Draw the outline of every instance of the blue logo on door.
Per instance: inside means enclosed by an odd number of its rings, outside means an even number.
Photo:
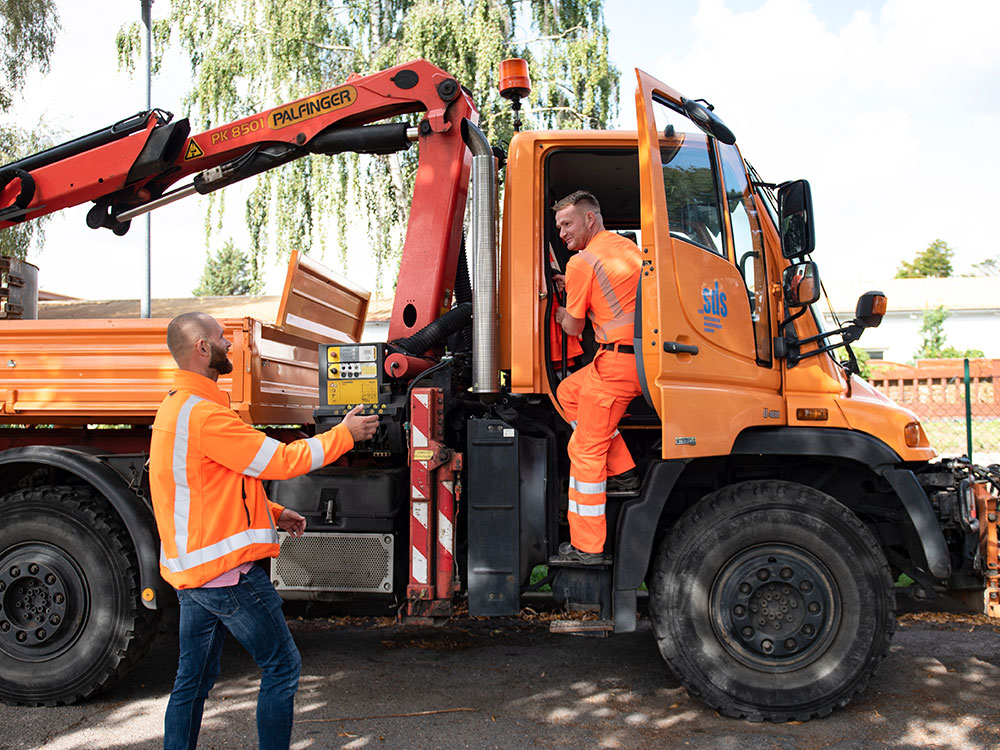
[[[713,333],[723,328],[723,319],[727,317],[728,312],[725,292],[720,292],[717,280],[712,288],[707,287],[702,289],[703,304],[701,310],[705,333]]]

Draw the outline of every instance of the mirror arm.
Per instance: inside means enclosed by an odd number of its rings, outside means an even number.
[[[841,341],[825,345],[805,353],[790,353],[788,357],[789,364],[793,365],[805,359],[846,346],[860,338],[865,328],[853,320],[850,324],[834,331],[826,332],[797,342],[798,347],[810,343],[814,343],[838,334],[842,337]]]
[[[788,324],[789,324],[796,320],[803,315],[804,315],[808,308],[808,305],[801,307],[799,311],[786,318],[779,324],[778,333],[779,336],[784,336],[784,331]]]

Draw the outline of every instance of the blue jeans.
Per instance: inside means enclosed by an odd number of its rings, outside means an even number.
[[[301,660],[281,610],[281,600],[263,570],[255,565],[248,573],[241,575],[238,584],[230,587],[181,589],[177,591],[180,607],[179,643],[180,647],[178,671],[165,716],[164,750],[192,750],[196,748],[205,700],[220,671],[222,649],[227,630],[246,648],[262,671],[257,706],[258,741],[260,750],[285,750],[289,748],[293,717],[294,700],[301,668]]]

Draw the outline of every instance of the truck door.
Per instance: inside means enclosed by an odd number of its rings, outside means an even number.
[[[773,275],[743,164],[734,146],[719,143],[686,116],[679,93],[639,70],[637,97],[643,271],[640,283],[641,316],[637,315],[637,360],[647,397],[662,419],[664,459],[729,454],[735,437],[747,427],[787,423],[780,391],[781,376],[770,351],[773,323],[769,308],[769,280]]]

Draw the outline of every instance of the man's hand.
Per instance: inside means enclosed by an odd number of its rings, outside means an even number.
[[[301,515],[295,511],[284,507],[277,521],[277,526],[288,533],[294,538],[302,535],[306,526],[306,519]]]
[[[565,289],[565,278],[564,274],[553,274],[551,278],[554,286],[558,292],[563,292]]]
[[[374,436],[378,426],[379,419],[378,415],[358,416],[358,412],[362,409],[362,405],[359,404],[345,416],[342,423],[347,427],[351,434],[355,443],[370,439]]]

